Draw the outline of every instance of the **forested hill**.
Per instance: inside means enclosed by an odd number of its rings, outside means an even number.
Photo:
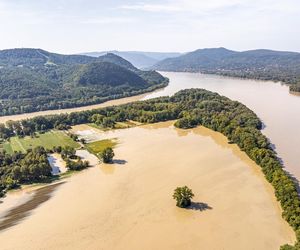
[[[134,67],[131,63],[120,57],[111,53],[96,58],[82,55],[64,55],[52,53],[39,49],[14,49],[0,51],[0,115],[10,115],[51,109],[68,108],[100,103],[109,100],[147,92],[166,85],[168,80],[155,71],[142,71]]]
[[[4,50],[0,51],[0,66],[20,66],[18,67],[25,66],[43,66],[47,64],[54,64],[58,65],[65,64],[83,64],[90,63],[98,59],[81,55],[64,55],[52,53],[41,49],[33,49],[21,48],[19,49],[14,49]]]
[[[168,58],[177,57],[181,55],[180,53],[174,52],[153,52],[133,51],[118,51],[114,50],[114,51],[91,52],[83,53],[81,54],[90,56],[97,57],[110,53],[120,56],[130,62],[136,67],[141,68],[148,68],[152,66],[156,63],[164,59]]]
[[[53,65],[68,65],[87,64],[95,62],[110,62],[134,71],[140,71],[136,68],[130,62],[115,54],[111,53],[107,53],[102,55],[98,57],[87,56],[83,55],[66,55],[51,53],[41,49],[12,49],[8,50],[0,50],[0,67],[37,67]]]
[[[213,48],[211,49],[200,49],[175,58],[171,58],[163,60],[153,66],[153,69],[164,71],[195,72],[209,73],[216,74],[238,77],[267,80],[281,81],[290,84],[300,84],[300,53],[292,52],[286,52],[267,50],[255,50],[240,52],[230,50],[223,48]]]

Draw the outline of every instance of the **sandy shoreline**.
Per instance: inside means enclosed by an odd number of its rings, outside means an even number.
[[[52,198],[33,211],[32,215],[21,223],[0,233],[1,249],[147,249],[279,249],[280,245],[294,242],[295,238],[294,232],[281,217],[281,210],[275,198],[272,187],[266,182],[258,166],[234,145],[228,144],[226,137],[202,127],[190,130],[180,130],[170,127],[171,122],[163,123],[101,133],[102,138],[119,138],[120,143],[115,150],[116,159],[123,160],[125,164],[102,165],[91,168],[68,179],[66,183],[59,187]],[[193,210],[178,209],[172,197],[173,188],[182,185],[189,185],[195,194]]]
[[[141,100],[146,96],[160,90],[156,90],[151,92],[133,96],[112,100],[98,104],[85,106],[66,109],[50,110],[35,112],[22,114],[7,116],[0,116],[0,123],[4,123],[10,120],[15,121],[26,119],[29,119],[37,116],[59,114],[69,113],[82,111],[95,109],[100,108],[102,108],[115,105],[119,105]]]

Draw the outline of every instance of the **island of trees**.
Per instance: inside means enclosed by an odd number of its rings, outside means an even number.
[[[173,197],[176,201],[176,206],[183,208],[186,208],[190,206],[191,205],[191,201],[194,196],[194,195],[191,189],[186,186],[182,186],[184,187],[177,187],[174,191]]]
[[[175,126],[182,128],[191,128],[201,125],[224,134],[231,143],[235,143],[254,161],[260,166],[268,182],[272,184],[274,188],[276,197],[280,203],[283,210],[282,215],[285,220],[291,225],[297,233],[300,229],[300,200],[297,191],[297,187],[293,179],[284,169],[282,163],[276,154],[269,141],[261,132],[262,127],[262,123],[255,113],[242,104],[215,93],[201,89],[189,89],[180,91],[171,97],[162,97],[149,100],[136,102],[119,106],[114,106],[105,108],[66,114],[43,116],[21,121],[9,122],[0,126],[0,137],[4,140],[12,136],[17,135],[22,136],[55,128],[65,129],[73,125],[92,122],[96,115],[100,115],[104,119],[109,119],[113,122],[123,122],[127,120],[131,120],[143,123],[152,123],[171,120],[177,120]],[[298,249],[299,243],[297,242],[295,246],[283,246],[283,249]],[[2,176],[11,176],[9,172],[1,170]]]
[[[103,162],[106,163],[112,163],[113,158],[114,156],[114,152],[112,148],[110,147],[105,148],[101,153],[100,156]]]

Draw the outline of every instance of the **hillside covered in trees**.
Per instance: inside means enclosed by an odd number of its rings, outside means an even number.
[[[230,50],[223,48],[214,48],[212,49],[202,49],[191,52],[175,58],[171,58],[163,60],[152,67],[154,69],[164,71],[193,72],[197,72],[222,75],[227,76],[246,78],[265,80],[281,81],[288,84],[296,84],[300,84],[300,53],[292,52],[286,52],[267,50],[255,50],[240,52]],[[298,87],[292,86],[290,90],[299,91],[300,89],[299,85]]]
[[[102,56],[108,53],[112,53],[121,57],[132,63],[135,67],[140,68],[147,68],[152,66],[158,62],[164,59],[168,58],[177,57],[181,55],[181,53],[173,52],[153,52],[133,51],[118,51],[114,50],[112,51],[92,52],[82,53],[82,55],[84,55],[96,57]]]
[[[0,51],[0,115],[8,115],[53,109],[68,108],[100,103],[109,100],[147,92],[166,85],[168,80],[155,71],[142,71],[134,67],[131,63],[116,55],[112,54],[107,54],[100,57],[92,57],[81,55],[63,55],[51,53],[40,49],[13,49]]]

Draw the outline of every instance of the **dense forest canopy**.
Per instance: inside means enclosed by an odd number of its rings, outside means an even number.
[[[109,100],[147,92],[166,85],[168,80],[155,71],[142,71],[134,67],[131,63],[120,57],[110,53],[97,58],[81,55],[63,55],[51,53],[40,49],[13,49],[0,51],[0,115],[8,115],[52,109],[68,108],[99,103]]]
[[[163,60],[152,67],[154,69],[163,71],[196,72],[218,74],[228,76],[266,80],[281,81],[288,84],[295,84],[300,83],[300,53],[292,52],[284,52],[268,50],[256,50],[240,52],[228,50],[224,48],[217,48],[213,49],[200,49],[175,58],[171,58]],[[300,89],[299,85],[297,89],[293,87],[294,92]]]
[[[36,149],[30,150],[25,154],[17,152],[15,154],[11,155],[5,153],[0,153],[0,177],[1,175],[0,184],[0,196],[4,195],[3,194],[4,190],[13,188],[17,187],[19,183],[25,183],[40,182],[48,178],[52,175],[51,172],[52,169],[48,161],[47,157],[47,153],[45,149],[41,147],[37,147]]]

